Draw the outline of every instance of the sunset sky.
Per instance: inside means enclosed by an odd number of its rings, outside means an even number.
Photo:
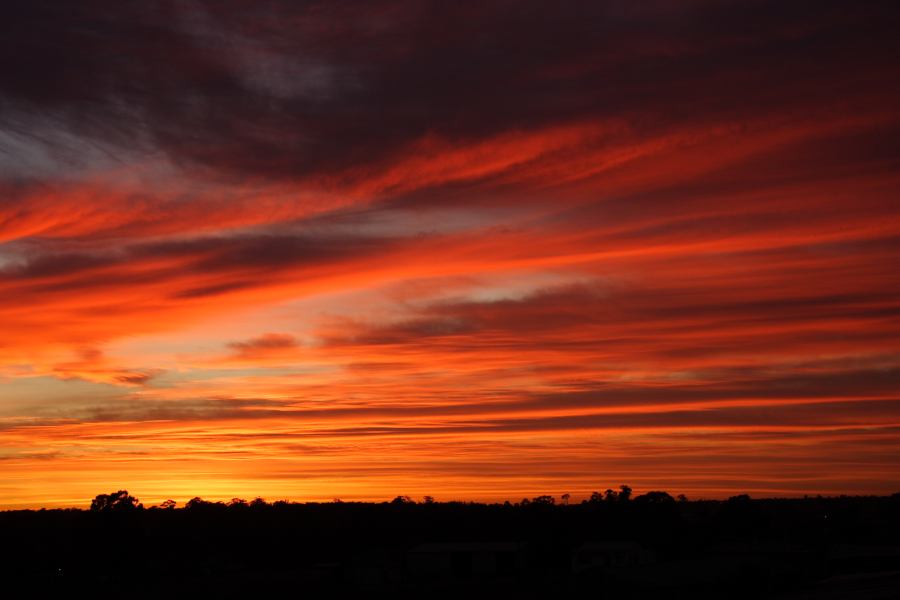
[[[387,500],[397,495],[491,501],[569,492],[574,500],[618,484],[703,498],[900,492],[900,9],[895,1],[652,1],[524,2],[209,0],[147,2],[8,0],[0,7],[0,508],[86,506],[95,494],[125,488],[149,505],[170,497]]]

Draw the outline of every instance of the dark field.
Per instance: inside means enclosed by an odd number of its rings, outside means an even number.
[[[631,499],[612,498],[561,506],[548,496],[517,504],[417,503],[402,497],[387,503],[213,503],[194,500],[185,508],[141,508],[111,494],[89,510],[12,511],[0,513],[3,540],[0,572],[11,597],[67,597],[75,593],[116,593],[124,597],[318,597],[337,594],[355,596],[390,594],[395,597],[535,597],[622,598],[900,598],[900,496],[755,500],[739,496],[726,501],[677,501],[665,494],[649,494]]]

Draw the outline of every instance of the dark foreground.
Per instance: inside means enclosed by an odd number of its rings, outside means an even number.
[[[389,594],[394,597],[597,598],[663,598],[900,599],[900,497],[854,497],[781,500],[675,501],[663,493],[628,499],[606,499],[570,505],[553,504],[547,496],[525,504],[414,503],[401,497],[390,503],[269,504],[236,502],[231,504],[196,502],[183,509],[106,505],[90,510],[13,511],[0,513],[0,573],[5,597],[69,597],[75,593],[118,593],[124,598],[165,597],[355,597]]]

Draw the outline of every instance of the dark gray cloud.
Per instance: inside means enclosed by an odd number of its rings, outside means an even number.
[[[160,400],[128,396],[122,396],[101,402],[82,400],[52,406],[48,405],[32,408],[28,417],[0,423],[0,431],[32,427],[49,427],[85,423],[171,421],[211,421],[241,419],[272,418],[284,414],[279,408],[284,406],[283,402],[263,399],[209,398],[183,398],[172,400]]]
[[[886,284],[891,278],[886,273],[875,290],[818,289],[796,288],[760,289],[755,278],[708,284],[700,294],[692,285],[672,281],[663,287],[633,285],[629,286],[588,283],[543,289],[521,298],[486,301],[442,301],[408,310],[406,318],[397,322],[359,323],[349,327],[343,335],[331,333],[322,340],[328,346],[406,345],[427,347],[436,344],[447,350],[465,351],[482,336],[492,336],[492,344],[518,345],[523,350],[579,350],[609,351],[644,349],[670,358],[709,355],[729,350],[771,347],[775,338],[783,337],[786,343],[875,342],[896,336],[896,319],[900,314],[900,286],[895,290]],[[882,329],[835,329],[833,324],[842,320],[869,320],[884,319]],[[728,333],[727,339],[696,339],[691,335],[700,325],[707,332]],[[804,324],[819,325],[819,329],[777,331],[778,326]],[[807,278],[814,279],[814,265],[809,265]]]
[[[157,242],[141,242],[101,251],[54,250],[51,243],[49,248],[29,248],[19,256],[19,260],[0,269],[2,280],[19,283],[22,288],[36,294],[154,283],[160,281],[160,271],[133,267],[165,260],[177,265],[167,271],[174,275],[209,275],[220,273],[233,275],[226,283],[190,287],[176,286],[172,293],[175,298],[200,298],[217,295],[247,287],[264,286],[273,282],[267,279],[266,275],[303,267],[328,265],[361,258],[380,252],[390,252],[404,244],[403,238],[370,238],[261,232],[230,236],[212,236]]]
[[[640,128],[659,129],[673,123],[752,116],[775,108],[782,113],[805,110],[839,96],[849,107],[888,106],[897,95],[897,78],[883,78],[898,63],[898,11],[895,2],[777,1],[662,3],[574,2],[563,5],[495,0],[476,3],[382,1],[370,3],[210,0],[157,2],[89,0],[72,4],[45,0],[10,0],[3,4],[0,28],[1,129],[41,145],[41,130],[62,131],[103,144],[109,151],[162,153],[175,164],[221,175],[290,178],[363,166],[376,167],[426,133],[460,140],[585,118],[624,117]]]

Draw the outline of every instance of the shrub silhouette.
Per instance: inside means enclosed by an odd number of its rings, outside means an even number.
[[[650,491],[642,495],[635,497],[634,501],[638,503],[651,504],[671,504],[675,502],[675,500],[671,495],[664,491]]]

